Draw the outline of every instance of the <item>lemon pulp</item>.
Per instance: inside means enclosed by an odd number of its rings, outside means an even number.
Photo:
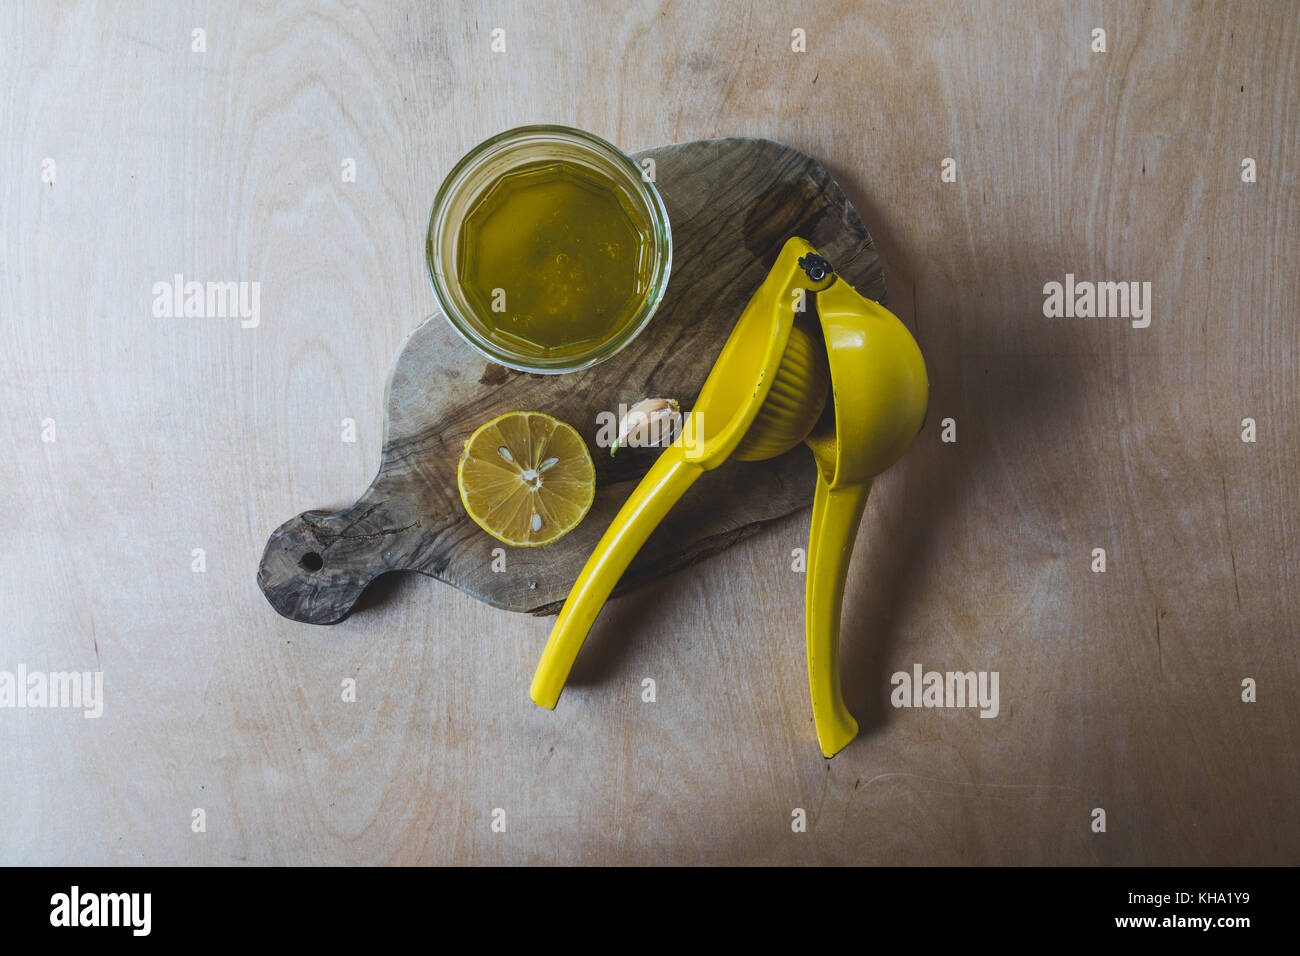
[[[486,422],[467,440],[458,465],[458,484],[463,505],[474,523],[503,543],[520,546],[541,546],[562,537],[582,520],[594,500],[595,474],[591,456],[579,433],[571,426],[541,412],[511,412]]]

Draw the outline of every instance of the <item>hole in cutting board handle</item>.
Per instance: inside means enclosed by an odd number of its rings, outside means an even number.
[[[323,557],[315,551],[304,554],[299,563],[302,568],[309,572],[319,571],[323,566]]]

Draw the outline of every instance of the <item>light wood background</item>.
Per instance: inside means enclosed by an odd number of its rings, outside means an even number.
[[[1299,855],[1297,721],[1300,486],[1297,417],[1300,20],[1292,4],[974,4],[470,3],[17,3],[0,6],[0,440],[0,669],[103,670],[107,699],[101,720],[59,710],[0,710],[0,863],[1295,863]],[[492,133],[525,122],[563,122],[597,131],[626,149],[725,135],[770,136],[818,156],[839,180],[879,241],[894,309],[916,330],[934,382],[929,424],[913,451],[877,484],[855,552],[844,619],[846,682],[863,735],[829,763],[815,746],[803,662],[802,585],[788,557],[806,536],[805,513],[605,611],[555,714],[534,708],[526,691],[551,621],[496,611],[424,577],[387,578],[346,623],[318,629],[277,618],[258,592],[253,575],[267,534],[289,515],[354,501],[378,463],[384,378],[403,336],[434,308],[421,253],[428,208],[439,181],[462,152]],[[889,707],[889,675],[915,665],[1000,672],[1001,715]],[[1065,276],[1153,283],[1153,322],[1044,318],[1042,285]],[[188,280],[261,282],[261,321],[153,318],[151,285],[180,271]],[[658,681],[658,703],[641,703],[641,678]],[[957,159],[958,182],[940,183],[942,158]],[[957,443],[940,443],[938,422],[956,419]],[[1107,53],[1089,52],[1093,27],[1107,30]],[[1257,160],[1258,182],[1240,181],[1242,158]],[[1107,573],[1090,572],[1094,547],[1107,549]],[[1258,703],[1240,702],[1245,677],[1258,681]],[[489,52],[492,28],[506,30],[506,53]],[[793,28],[807,30],[807,53],[790,52]],[[1240,440],[1242,418],[1258,422],[1258,442]],[[193,28],[206,29],[207,52],[191,52]],[[506,810],[506,833],[490,831],[492,809]],[[809,829],[792,833],[791,810],[803,807]],[[343,679],[357,680],[358,701],[341,701]],[[341,441],[342,419],[356,420],[357,442]],[[191,571],[192,549],[206,550],[206,573]]]

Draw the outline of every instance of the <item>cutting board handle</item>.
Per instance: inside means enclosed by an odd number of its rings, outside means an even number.
[[[324,625],[336,623],[348,614],[367,585],[378,575],[402,565],[392,560],[395,540],[418,530],[418,521],[402,527],[393,527],[388,513],[374,503],[363,502],[336,514],[311,510],[288,520],[271,534],[258,569],[258,583],[267,599],[280,614],[297,621]]]

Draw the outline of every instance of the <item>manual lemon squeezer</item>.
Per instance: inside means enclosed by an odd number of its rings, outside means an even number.
[[[895,315],[855,291],[804,239],[790,238],[736,323],[677,439],[659,457],[611,523],[574,584],[549,637],[530,689],[533,701],[545,709],[554,709],[582,644],[612,589],[655,527],[699,476],[731,458],[756,462],[782,454],[803,441],[810,449],[818,466],[807,563],[805,622],[807,662],[814,720],[823,755],[831,758],[855,737],[859,728],[843,702],[839,669],[840,616],[848,564],[873,478],[902,456],[922,426],[927,407],[928,383],[923,358],[912,335]]]

